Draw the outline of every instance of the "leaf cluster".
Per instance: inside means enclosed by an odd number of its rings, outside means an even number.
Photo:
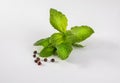
[[[70,54],[73,49],[73,46],[79,47],[83,47],[83,46],[79,44],[79,43],[83,41],[89,37],[94,33],[94,30],[90,27],[85,25],[81,26],[74,26],[69,30],[67,30],[68,20],[66,16],[62,13],[61,12],[56,10],[56,9],[51,8],[50,11],[50,23],[54,28],[55,29],[60,32],[56,33],[53,34],[49,37],[42,39],[41,39],[34,43],[34,46],[42,46],[44,47],[40,53],[39,52],[39,56],[44,57],[48,57],[54,55],[52,54],[57,54],[60,59],[64,60],[68,58]]]

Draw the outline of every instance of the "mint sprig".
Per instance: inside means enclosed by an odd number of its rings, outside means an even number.
[[[94,30],[90,27],[85,25],[79,26],[75,26],[73,27],[69,30],[67,30],[68,21],[66,16],[59,11],[58,11],[55,9],[51,8],[50,11],[50,23],[55,29],[59,31],[59,32],[53,34],[49,37],[47,38],[41,39],[34,43],[34,46],[42,46],[44,47],[40,53],[39,52],[39,56],[44,57],[48,57],[54,55],[52,54],[57,54],[60,59],[64,60],[68,58],[73,49],[72,46],[79,47],[85,47],[80,44],[79,43],[85,40],[89,37],[94,33]]]

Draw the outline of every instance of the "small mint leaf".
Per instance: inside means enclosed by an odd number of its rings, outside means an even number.
[[[80,44],[75,43],[75,44],[72,45],[75,47],[79,47],[83,48],[84,46]]]
[[[76,41],[76,37],[72,34],[71,30],[67,30],[65,34],[65,42],[71,44],[75,43]]]
[[[54,52],[55,48],[51,46],[50,47],[46,47],[42,49],[42,50],[39,54],[39,56],[43,57],[47,57],[51,56]]]
[[[67,21],[68,21],[65,15],[61,13],[61,12],[56,10],[56,9],[51,8],[50,11],[50,22],[52,26],[56,29],[61,32],[65,32],[66,30],[67,25],[68,25]]]
[[[62,33],[53,33],[55,34],[51,35],[49,42],[54,46],[58,45],[64,42],[64,34]]]
[[[72,50],[72,46],[69,44],[63,43],[61,44],[56,47],[57,49],[57,53],[59,58],[63,60],[67,59],[69,56]]]
[[[76,38],[75,42],[76,40],[76,42],[80,42],[86,39],[91,36],[94,32],[92,28],[88,26],[75,26],[71,28],[72,35],[73,34]]]
[[[44,38],[46,39],[41,39],[34,43],[34,46],[42,46],[47,47],[49,44],[49,38]]]

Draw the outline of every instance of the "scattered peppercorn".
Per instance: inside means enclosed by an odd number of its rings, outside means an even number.
[[[51,62],[55,62],[55,59],[51,59]]]
[[[36,63],[39,61],[35,60],[33,61]]]
[[[35,54],[37,54],[37,51],[32,52]]]
[[[48,61],[47,58],[44,58],[44,62],[47,62]]]
[[[38,57],[35,59],[38,61],[40,61],[40,58]]]
[[[42,65],[42,63],[40,62],[38,62],[38,65]]]
[[[35,58],[36,56],[34,53],[33,57]]]

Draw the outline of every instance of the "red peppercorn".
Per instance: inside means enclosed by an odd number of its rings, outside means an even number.
[[[47,58],[44,58],[44,62],[47,62],[48,61]]]
[[[55,59],[51,59],[51,62],[55,62]]]
[[[40,61],[40,58],[38,57],[35,59],[38,61]]]
[[[40,62],[38,62],[38,65],[42,65],[42,63]]]

